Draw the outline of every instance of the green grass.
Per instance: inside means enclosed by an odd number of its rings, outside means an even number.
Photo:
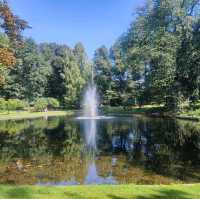
[[[50,187],[28,186],[0,186],[0,199],[159,199],[200,199],[200,183],[195,185],[161,185],[163,186],[155,185],[146,185],[148,186],[142,185],[103,185],[81,186],[56,187]]]
[[[144,114],[153,113],[160,113],[164,112],[164,108],[163,105],[144,105],[146,106],[138,107],[140,106],[130,107],[120,107],[122,106],[116,107],[103,107],[102,110],[104,113],[117,114],[137,114],[146,113]]]
[[[141,107],[136,106],[134,107],[126,107],[128,108],[120,107],[103,107],[101,110],[106,114],[115,114],[119,115],[134,114],[139,114],[160,116],[172,117],[180,119],[192,120],[196,121],[200,121],[200,108],[199,108],[195,110],[188,110],[186,109],[185,111],[177,113],[175,113],[171,111],[166,111],[165,107],[162,105],[145,105]]]
[[[72,115],[73,113],[73,111],[48,111],[47,113],[43,112],[36,112],[20,111],[13,111],[9,113],[5,112],[1,112],[0,115],[0,120],[13,120],[22,119],[35,118],[46,117],[59,116]]]
[[[183,118],[188,119],[186,118],[190,119],[193,119],[200,120],[200,109],[195,109],[197,110],[188,110],[183,112],[178,115],[180,118]]]

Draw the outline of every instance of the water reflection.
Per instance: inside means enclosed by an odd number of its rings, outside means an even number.
[[[117,180],[115,180],[115,178],[111,175],[109,175],[105,177],[99,176],[95,162],[94,160],[93,163],[92,161],[90,165],[89,164],[88,172],[85,179],[84,184],[117,184]]]
[[[108,120],[95,120],[95,127],[97,131],[96,137],[92,137],[88,140],[83,132],[89,132],[94,127],[91,121],[86,125],[85,121],[77,120],[73,118],[64,118],[48,118],[48,120],[40,119],[16,121],[0,121],[0,184],[29,184],[52,185],[97,184],[114,184],[125,183],[148,184],[165,184],[181,182],[185,183],[200,182],[200,123],[196,123],[177,120],[171,120],[153,119],[142,117],[135,117],[115,118]],[[92,141],[96,140],[95,145],[91,145]]]
[[[97,131],[96,126],[96,119],[85,119],[87,120],[83,120],[84,124],[84,132],[86,143],[88,147],[94,149],[92,150],[96,150],[96,135]]]

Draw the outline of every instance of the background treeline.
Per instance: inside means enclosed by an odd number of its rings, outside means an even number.
[[[63,106],[68,107],[78,107],[80,101],[81,93],[87,81],[90,76],[91,66],[84,49],[83,45],[79,42],[72,50],[67,46],[63,45],[59,45],[54,43],[50,43],[37,44],[31,39],[27,39],[23,41],[23,46],[16,49],[15,55],[16,59],[16,63],[9,72],[6,78],[6,83],[2,87],[0,91],[0,97],[7,99],[20,99],[32,103],[40,98],[45,98],[49,97],[56,98]]]
[[[80,99],[83,89],[91,75],[91,65],[84,48],[81,43],[77,43],[73,49],[72,49],[66,45],[59,45],[55,43],[45,43],[39,44],[35,43],[33,39],[29,39],[23,38],[21,33],[25,28],[29,28],[28,23],[18,17],[19,16],[14,15],[6,1],[0,1],[0,16],[1,20],[0,25],[1,27],[0,38],[0,94],[2,107],[10,106],[9,99],[12,104],[18,104],[18,100],[22,100],[31,105],[32,104],[38,107],[40,103],[43,107],[50,102],[56,106],[60,104],[65,107],[71,107],[69,108],[79,107]]]
[[[109,51],[104,46],[95,51],[94,64],[96,71],[96,82],[103,97],[103,103],[106,105],[125,105],[135,104],[139,105],[156,103],[157,104],[164,104],[167,108],[175,110],[180,109],[183,103],[193,103],[199,100],[200,78],[200,5],[199,0],[149,0],[144,7],[140,8],[135,15],[134,20],[131,24],[127,32],[122,35]]]
[[[1,96],[6,99],[15,98],[22,99],[28,101],[29,103],[33,102],[39,98],[46,97],[50,97],[55,98],[60,101],[63,106],[72,107],[79,105],[80,97],[82,91],[90,75],[91,65],[88,60],[84,49],[82,44],[78,43],[74,48],[75,49],[70,49],[68,46],[51,43],[52,44],[45,43],[37,45],[32,39],[28,39],[23,41],[23,47],[16,49],[16,58],[17,60],[15,65],[9,73],[6,79],[7,81],[1,90]]]
[[[89,60],[82,44],[78,42],[73,49],[65,45],[59,45],[55,43],[47,43],[37,44],[31,39],[22,38],[21,33],[25,28],[29,28],[27,22],[14,15],[10,9],[6,1],[0,0],[0,24],[1,28],[0,41],[0,97],[4,99],[18,99],[23,100],[31,104],[39,100],[48,101],[47,98],[56,99],[61,106],[72,108],[79,108],[84,89],[90,81],[91,77],[91,68],[94,67],[94,78],[99,92],[101,105],[120,106],[126,106],[150,104],[162,104],[170,110],[178,110],[185,104],[194,104],[199,100],[200,94],[200,0],[147,0],[145,5],[135,13],[134,18],[127,32],[122,35],[109,50],[104,45],[95,51],[93,61]]]

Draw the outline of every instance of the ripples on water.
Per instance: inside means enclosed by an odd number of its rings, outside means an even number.
[[[177,120],[159,119],[153,119],[142,117],[115,117],[107,119],[102,118],[95,121],[96,134],[95,138],[95,147],[91,147],[88,143],[87,136],[87,126],[84,119],[56,117],[47,120],[41,119],[14,121],[0,121],[0,184],[27,184],[50,185],[102,184],[118,184],[125,183],[148,184],[159,184],[200,182],[200,123],[196,123]]]

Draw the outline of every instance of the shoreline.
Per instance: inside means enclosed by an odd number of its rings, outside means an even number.
[[[199,122],[200,120],[200,116],[194,116],[188,115],[185,113],[180,114],[176,114],[168,112],[162,112],[154,111],[153,107],[151,109],[143,107],[144,108],[134,108],[129,110],[121,108],[122,107],[109,107],[109,108],[110,109],[104,108],[100,111],[104,114],[114,114],[118,116],[124,116],[139,115],[143,115],[148,117],[163,118],[170,118],[184,120]],[[18,111],[11,111],[10,113],[4,112],[0,112],[0,121],[9,120],[16,120],[29,119],[40,118],[44,117],[44,118],[48,117],[65,116],[71,116],[73,115],[77,112],[73,110],[69,110],[65,111],[63,110],[62,111],[58,111],[38,112]],[[118,110],[115,109],[120,109]]]
[[[163,107],[158,106],[152,107],[146,106],[148,107],[136,108],[131,108],[128,110],[121,107],[116,107],[102,108],[102,112],[106,114],[115,114],[120,116],[124,116],[127,115],[127,116],[134,115],[142,115],[150,117],[164,118],[168,118],[184,120],[199,122],[200,120],[200,116],[190,115],[192,114],[182,113],[178,114],[171,112],[166,112],[162,110]]]
[[[40,112],[34,112],[22,111],[16,112],[18,111],[13,111],[9,113],[0,113],[0,121],[7,120],[15,120],[30,119],[46,117],[64,116],[70,116],[74,114],[74,111],[70,111],[72,110],[68,111],[56,111]]]

